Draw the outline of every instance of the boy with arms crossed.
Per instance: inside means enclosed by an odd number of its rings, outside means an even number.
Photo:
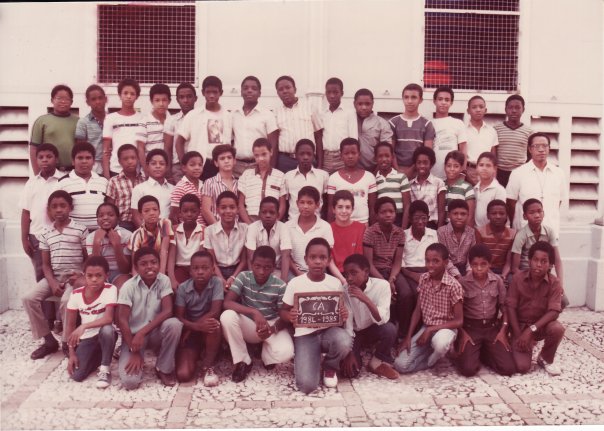
[[[275,251],[267,246],[260,246],[253,253],[251,260],[251,271],[243,271],[237,276],[226,295],[224,303],[225,310],[220,317],[223,333],[229,344],[234,365],[232,380],[236,383],[243,381],[252,369],[252,360],[247,350],[246,343],[262,343],[262,358],[263,366],[268,370],[272,369],[276,364],[289,362],[294,357],[294,345],[287,329],[287,323],[279,318],[279,311],[283,304],[282,299],[287,285],[281,280],[273,275],[276,255]]]

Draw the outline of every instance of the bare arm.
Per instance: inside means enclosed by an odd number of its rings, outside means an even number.
[[[323,134],[323,129],[322,129],[315,132],[314,131],[314,135],[316,146],[316,157],[317,167],[320,169],[324,168],[323,167],[323,159],[324,155],[323,148],[323,144],[322,140]]]
[[[34,145],[30,144],[29,147],[29,155],[34,175],[38,175],[40,171],[40,169],[37,160],[37,152],[36,148],[38,148]]]
[[[21,239],[23,248],[25,252],[30,258],[33,257],[33,246],[30,241],[29,236],[31,222],[30,213],[28,210],[23,209],[21,213]]]
[[[201,206],[201,212],[202,216],[206,222],[207,222],[208,226],[217,222],[217,221],[212,212],[211,211],[212,197],[203,195],[202,197]]]
[[[238,205],[239,209],[239,216],[243,222],[248,224],[252,223],[252,220],[251,220],[246,208],[245,201],[245,196],[240,190],[239,193]]]
[[[327,197],[327,221],[329,222],[333,222],[335,218],[334,214],[333,201],[334,195],[332,194],[328,194]]]
[[[374,265],[373,260],[373,248],[364,246],[363,249],[363,253],[368,260],[370,265],[370,276],[375,277],[380,279],[384,279],[384,278]]]
[[[403,207],[402,228],[406,230],[409,224],[409,212],[411,201],[411,195],[410,191],[406,191],[402,193]]]
[[[369,217],[369,224],[371,224],[374,220],[375,222],[375,214],[374,209],[377,193],[375,192],[371,192],[373,193],[368,193],[368,197]]]
[[[468,226],[473,227],[475,226],[475,215],[476,201],[475,199],[471,199],[466,201],[468,205],[469,211],[469,216],[467,224]]]
[[[446,192],[444,191],[440,191],[442,192],[438,193],[437,199],[438,221],[437,226],[440,227],[444,225],[445,219],[445,200]]]
[[[271,166],[274,168],[278,167],[277,166],[278,157],[279,149],[279,138],[280,130],[278,129],[270,134],[269,134],[269,141],[272,144],[273,152],[271,160]],[[270,140],[272,136],[273,141],[272,142]]]
[[[177,134],[175,140],[174,146],[179,159],[181,161],[183,157],[185,152],[185,140],[182,136]]]
[[[506,204],[508,216],[510,222],[510,226],[513,226],[515,213],[516,206],[517,200],[516,200],[508,198],[506,200]]]
[[[110,178],[110,159],[112,151],[112,138],[103,138],[102,142],[103,142],[102,168],[104,177],[109,180]]]

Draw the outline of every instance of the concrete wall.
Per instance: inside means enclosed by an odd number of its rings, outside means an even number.
[[[320,104],[324,81],[331,76],[340,76],[345,84],[345,104],[351,104],[352,95],[360,87],[370,88],[376,96],[375,110],[381,112],[401,112],[400,90],[408,82],[423,82],[423,1],[376,0],[372,1],[350,1],[202,2],[196,4],[197,28],[197,86],[208,73],[220,76],[224,84],[223,105],[230,109],[240,105],[239,86],[242,78],[250,73],[258,76],[263,84],[262,104],[270,108],[278,103],[274,86],[275,79],[282,74],[292,75],[297,80],[298,94]],[[543,116],[552,119],[548,129],[559,136],[558,164],[571,176],[574,156],[572,145],[574,117],[595,118],[596,136],[601,133],[603,86],[603,1],[583,0],[579,4],[570,0],[521,0],[519,71],[520,93],[528,100],[524,121],[538,128],[544,127]],[[5,61],[0,71],[0,106],[27,107],[25,123],[30,129],[33,121],[50,106],[49,90],[57,83],[68,83],[75,92],[74,105],[83,114],[87,113],[83,92],[88,85],[96,81],[97,14],[95,3],[15,3],[0,5],[0,51]],[[4,146],[4,132],[0,130],[0,217],[3,221],[0,242],[0,306],[18,306],[18,292],[31,283],[29,262],[20,249],[17,200],[27,175],[27,146]],[[562,250],[571,302],[604,309],[601,228],[591,224],[595,218],[603,215],[604,187],[598,189],[600,203],[596,211],[570,210],[567,202],[562,205]],[[502,114],[507,94],[484,92],[490,113]],[[467,100],[474,92],[458,92],[451,112],[464,113]],[[427,91],[420,112],[429,117],[433,114],[432,93]],[[148,86],[143,86],[143,94],[137,104],[143,112],[149,110]],[[115,87],[107,86],[110,107],[119,106]],[[604,142],[600,135],[597,154],[601,166]],[[595,165],[593,172],[604,184],[604,170]],[[6,160],[20,159],[19,166],[8,166]],[[30,132],[22,129],[24,143]]]

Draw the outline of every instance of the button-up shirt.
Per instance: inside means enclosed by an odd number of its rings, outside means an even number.
[[[353,321],[353,330],[360,331],[374,324],[382,325],[388,322],[390,318],[391,292],[389,283],[385,280],[369,277],[364,290],[365,294],[377,308],[380,316],[380,320],[375,320],[366,304],[354,297],[349,297]],[[348,291],[348,284],[344,288]]]
[[[516,310],[518,321],[532,324],[541,318],[546,312],[551,311],[562,312],[561,305],[563,290],[558,279],[554,276],[550,274],[546,274],[544,278],[539,282],[538,286],[534,286],[530,278],[530,270],[524,270],[515,274],[510,285],[506,301],[506,306]]]
[[[256,139],[261,138],[266,138],[277,129],[276,119],[272,112],[256,106],[246,115],[241,107],[232,112],[232,132],[234,139],[234,144],[237,154],[237,159],[253,159],[253,155],[252,146]]]
[[[358,133],[361,151],[359,162],[362,167],[369,171],[373,171],[376,165],[374,151],[375,146],[381,142],[385,142],[392,143],[393,133],[391,128],[388,122],[374,113],[371,113],[369,116],[363,119],[357,116],[357,121]]]
[[[270,246],[276,253],[276,268],[281,268],[281,250],[291,250],[292,248],[291,240],[288,229],[284,223],[277,220],[268,232],[260,219],[248,225],[245,247],[249,250],[254,251],[261,246]]]
[[[445,272],[439,285],[434,287],[429,273],[425,273],[420,276],[418,287],[418,299],[421,309],[423,323],[428,326],[443,324],[454,319],[453,306],[463,299],[463,290],[461,284],[454,278]]]
[[[522,205],[527,200],[531,198],[535,198],[542,202],[544,213],[543,223],[553,228],[557,238],[559,237],[560,227],[560,204],[568,199],[569,185],[563,170],[549,161],[543,170],[538,169],[532,160],[512,171],[506,190],[507,198],[512,199],[517,201],[516,205],[513,228],[519,229],[526,225],[527,221],[523,217]]]
[[[179,266],[190,266],[191,258],[195,252],[199,251],[204,246],[204,228],[201,224],[197,223],[188,240],[185,233],[183,222],[176,227],[174,231],[174,236],[170,243],[176,247],[176,257],[175,264]]]
[[[459,241],[456,235],[451,224],[440,227],[437,231],[439,242],[445,245],[449,251],[449,260],[454,264],[466,264],[468,260],[468,253],[471,247],[476,244],[475,233],[475,229],[466,225]]]
[[[195,288],[193,279],[187,280],[179,285],[177,289],[175,301],[175,307],[185,307],[185,318],[190,321],[195,321],[205,314],[209,312],[213,301],[222,301],[224,297],[222,281],[216,276],[212,276],[209,280],[205,288],[200,292]]]
[[[538,235],[534,235],[528,224],[519,230],[518,230],[514,239],[511,250],[512,252],[520,255],[520,259],[519,270],[527,269],[529,265],[528,252],[531,246],[538,241],[546,241],[555,247],[558,245],[558,241],[553,229],[546,225],[542,224]]]
[[[467,158],[469,162],[477,163],[479,155],[484,152],[490,152],[491,148],[498,145],[498,138],[497,133],[494,128],[483,121],[482,126],[477,130],[472,124],[468,124],[466,129],[467,145],[467,151],[468,153]]]
[[[31,221],[29,233],[37,237],[47,228],[51,228],[53,224],[48,215],[47,209],[48,199],[51,193],[57,189],[59,179],[65,175],[63,173],[55,169],[54,174],[45,179],[39,174],[29,179],[26,183],[21,195],[18,207],[29,212]]]
[[[464,318],[480,320],[481,319],[491,319],[496,318],[499,310],[505,303],[506,291],[503,281],[500,277],[490,271],[487,274],[487,278],[484,285],[474,279],[473,274],[470,270],[461,280],[464,292]]]
[[[326,151],[339,151],[341,141],[346,138],[358,138],[358,130],[356,122],[355,114],[354,110],[344,109],[341,104],[332,113],[329,106],[322,110],[320,116],[324,127],[323,136],[323,149]]]
[[[247,211],[250,216],[257,216],[259,213],[260,203],[263,198],[267,196],[272,196],[278,199],[283,195],[284,185],[284,174],[279,169],[271,168],[263,179],[257,167],[255,168],[246,170],[239,179],[238,184],[238,191],[245,196],[245,203]]]
[[[363,239],[363,247],[373,248],[373,264],[378,269],[385,269],[392,268],[394,262],[394,258],[397,250],[404,247],[405,237],[403,229],[395,225],[392,225],[390,233],[387,238],[382,230],[379,223],[373,223],[365,232]]]
[[[132,333],[135,334],[156,318],[161,311],[161,302],[163,298],[173,293],[171,286],[170,279],[164,274],[158,273],[156,279],[151,286],[147,286],[139,274],[125,282],[119,292],[118,304],[128,305],[131,309],[129,320],[129,326]]]
[[[97,173],[102,174],[102,169],[103,147],[102,143],[103,121],[98,119],[91,112],[80,118],[77,123],[75,133],[75,140],[83,140],[92,144],[95,149],[95,169]]]
[[[157,224],[157,228],[155,234],[146,229],[146,223],[144,223],[136,230],[135,230],[130,238],[129,248],[133,255],[140,247],[150,247],[154,249],[158,252],[160,252],[162,239],[167,237],[170,241],[174,238],[174,234],[171,221],[168,219],[160,219]]]
[[[429,228],[425,228],[425,232],[420,240],[415,239],[412,233],[412,229],[410,226],[405,232],[405,241],[402,266],[407,268],[420,267],[425,267],[425,252],[428,246],[438,242],[437,232],[434,230]]]
[[[426,180],[422,183],[419,182],[417,176],[410,181],[411,195],[411,201],[420,200],[424,201],[428,205],[429,211],[429,221],[438,221],[438,194],[443,191],[447,190],[446,186],[443,180],[431,174],[430,174]]]
[[[275,114],[277,126],[280,131],[279,136],[279,151],[286,153],[294,153],[296,143],[301,139],[309,139],[314,142],[314,132],[321,130],[323,126],[316,110],[307,102],[299,98],[297,102],[290,108],[282,104],[275,109]]]
[[[322,198],[323,194],[327,193],[327,188],[329,177],[329,175],[326,171],[312,167],[311,170],[304,175],[300,171],[299,167],[284,174],[284,188],[282,194],[287,196],[289,203],[289,220],[300,214],[296,203],[299,190],[306,186],[311,186],[317,189],[320,195],[319,207],[316,212],[316,216],[320,216],[320,209],[323,204]]]
[[[225,267],[235,266],[239,263],[241,255],[245,242],[248,225],[244,223],[238,222],[234,224],[233,228],[229,234],[225,233],[221,220],[210,226],[206,229],[206,235],[204,245],[206,249],[213,250],[215,255],[218,266]]]

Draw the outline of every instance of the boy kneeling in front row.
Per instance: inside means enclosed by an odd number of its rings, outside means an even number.
[[[425,255],[425,263],[428,272],[421,275],[418,286],[418,300],[412,316],[409,331],[397,350],[398,356],[395,361],[395,369],[401,373],[409,373],[422,370],[433,366],[436,362],[447,354],[456,337],[458,328],[462,327],[463,319],[463,289],[457,280],[446,273],[449,255],[446,247],[438,242],[427,247]],[[422,322],[420,330],[414,335],[415,329]]]
[[[105,282],[109,269],[109,264],[103,256],[93,256],[88,258],[84,265],[85,285],[72,291],[67,304],[65,338],[68,342],[69,350],[68,372],[72,379],[78,382],[82,381],[100,365],[96,387],[102,389],[108,387],[111,381],[110,367],[117,336],[112,324],[115,308],[117,304],[117,287]],[[76,321],[79,314],[82,323],[76,328]]]
[[[553,246],[547,242],[539,241],[530,247],[528,252],[529,268],[514,274],[507,296],[506,303],[509,321],[512,333],[512,352],[516,367],[518,372],[523,374],[530,371],[532,363],[532,353],[537,341],[544,340],[544,344],[536,362],[548,373],[553,376],[561,374],[561,369],[553,362],[558,347],[564,335],[565,328],[557,319],[562,310],[562,302],[563,290],[558,279],[549,272],[556,259],[556,252]]]
[[[368,370],[377,375],[393,379],[399,379],[399,373],[391,367],[394,360],[392,356],[392,349],[396,340],[397,330],[396,326],[389,320],[390,316],[391,294],[390,284],[387,280],[369,277],[370,264],[367,258],[360,254],[352,254],[345,259],[343,268],[347,283],[347,291],[349,298],[355,335],[352,352],[342,361],[342,375],[351,378],[358,376],[362,363],[361,348],[367,345],[371,346],[377,343],[374,354],[367,366]]]
[[[158,252],[148,247],[142,247],[134,253],[133,261],[137,274],[123,285],[119,293],[118,304],[118,323],[122,336],[121,354],[119,360],[119,376],[123,386],[129,390],[137,388],[142,381],[145,349],[149,347],[159,351],[155,367],[156,373],[165,386],[174,386],[176,382],[174,374],[176,349],[180,340],[183,324],[173,316],[173,292],[169,277],[159,272],[160,268],[160,260]]]
[[[262,343],[262,351],[261,356],[264,367],[268,370],[274,368],[275,364],[288,362],[294,357],[294,344],[287,329],[288,323],[279,317],[279,311],[283,303],[282,299],[287,285],[273,274],[275,266],[276,255],[275,250],[268,246],[260,246],[254,250],[251,260],[251,271],[243,271],[238,274],[226,295],[224,302],[225,310],[220,317],[224,335],[229,344],[234,365],[232,380],[237,383],[245,380],[252,368],[252,360],[248,352],[246,343]]]

